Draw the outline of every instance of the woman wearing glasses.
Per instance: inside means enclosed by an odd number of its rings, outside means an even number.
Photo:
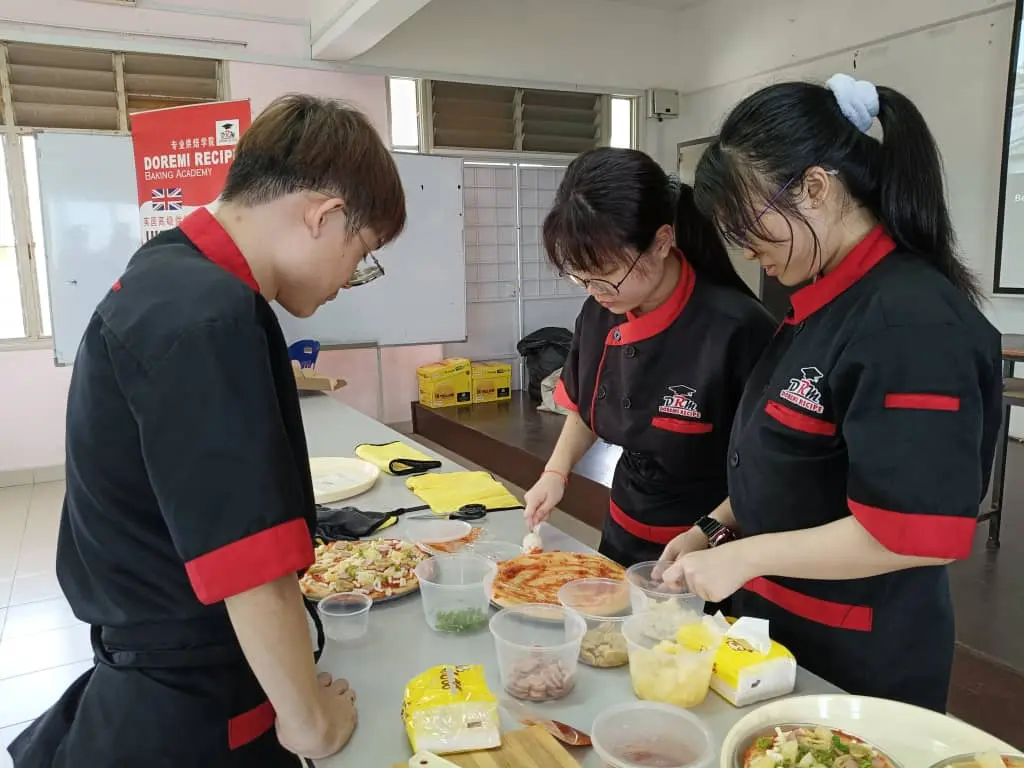
[[[734,271],[715,226],[695,210],[691,189],[671,180],[652,158],[635,150],[604,148],[582,154],[569,166],[543,227],[548,259],[558,271],[585,288],[590,295],[577,319],[574,340],[555,397],[570,413],[544,473],[526,496],[526,520],[532,531],[561,500],[570,471],[599,437],[624,449],[612,483],[610,511],[605,521],[600,552],[625,565],[657,558],[671,538],[701,521],[726,498],[726,449],[733,416],[747,376],[770,339],[776,324]]]
[[[710,601],[735,596],[737,613],[770,619],[773,637],[790,647],[802,665],[852,693],[894,699],[944,712],[954,645],[954,619],[945,565],[970,553],[979,505],[986,491],[1001,414],[1000,336],[978,310],[979,287],[956,253],[937,148],[924,119],[912,102],[896,91],[838,75],[826,84],[782,83],[753,94],[736,107],[700,163],[694,192],[699,206],[772,275],[790,287],[813,281],[792,294],[792,310],[748,381],[732,431],[728,460],[730,497],[712,516],[744,537],[718,546],[694,536],[680,536],[666,550],[666,581],[682,581]],[[880,141],[868,133],[877,116],[883,132]]]

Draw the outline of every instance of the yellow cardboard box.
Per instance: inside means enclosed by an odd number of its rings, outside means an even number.
[[[419,367],[417,372],[418,376],[419,402],[429,407],[438,408],[472,403],[472,377],[470,360],[463,358],[449,358],[439,362]]]
[[[497,362],[474,362],[471,367],[472,375],[472,398],[474,403],[482,403],[506,401],[511,399],[511,385],[512,369],[510,364]]]

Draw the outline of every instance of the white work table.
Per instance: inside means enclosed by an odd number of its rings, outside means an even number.
[[[410,759],[411,750],[400,714],[405,683],[430,667],[443,664],[482,664],[493,693],[503,696],[492,637],[487,630],[466,637],[435,633],[427,626],[418,594],[392,602],[373,606],[368,635],[356,643],[341,644],[328,640],[318,668],[349,681],[358,695],[359,724],[351,743],[337,756],[316,762],[319,768],[389,768]],[[415,442],[329,397],[318,395],[303,397],[302,412],[311,456],[351,456],[360,443]],[[602,671],[581,665],[574,692],[561,701],[529,706],[541,713],[588,732],[596,715],[607,707],[634,700],[627,667]],[[404,479],[383,475],[372,490],[344,503],[367,510],[384,511],[422,503],[405,487]],[[693,711],[708,725],[718,744],[747,710],[734,708],[711,692],[705,702]],[[490,513],[481,525],[490,536],[519,544],[526,532],[520,511]],[[585,552],[593,550],[546,524],[541,532],[546,548]],[[833,685],[801,669],[797,679],[797,693],[824,693],[838,691]],[[585,768],[598,768],[599,762],[590,750],[575,750],[574,755]],[[402,522],[386,530],[384,536],[403,537]],[[502,714],[504,730],[521,727]],[[441,472],[463,469],[445,459]]]

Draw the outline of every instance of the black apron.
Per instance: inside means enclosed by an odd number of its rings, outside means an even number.
[[[75,681],[57,702],[8,746],[15,768],[279,768],[296,768],[300,759],[280,745],[276,735],[274,713],[232,634],[224,633],[223,622],[198,621],[113,630],[93,626],[91,636],[96,665]],[[313,603],[304,601],[318,633],[314,659],[319,660],[324,644],[323,628]]]

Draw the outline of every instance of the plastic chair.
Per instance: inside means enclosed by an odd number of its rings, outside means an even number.
[[[291,360],[299,362],[302,369],[310,369],[314,367],[317,360],[320,348],[320,342],[310,339],[298,341],[289,346],[289,356]]]

